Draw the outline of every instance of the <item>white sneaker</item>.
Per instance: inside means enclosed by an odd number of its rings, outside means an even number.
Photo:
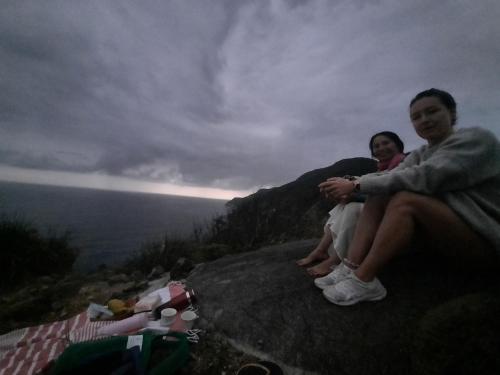
[[[344,263],[340,263],[333,271],[326,275],[326,276],[314,279],[314,283],[319,289],[324,289],[335,284],[344,279],[354,271],[348,267]]]
[[[338,283],[323,290],[323,294],[326,299],[331,302],[338,305],[352,305],[361,301],[375,301],[383,299],[386,296],[387,292],[385,288],[377,278],[369,282],[361,281],[352,271],[348,276]]]

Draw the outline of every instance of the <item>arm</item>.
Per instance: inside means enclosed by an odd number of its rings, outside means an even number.
[[[457,190],[462,190],[480,183],[500,173],[500,146],[497,140],[490,132],[477,128],[471,128],[455,133],[434,149],[423,148],[411,154],[396,168],[389,173],[364,175],[360,179],[361,191],[374,194],[381,193],[390,193],[402,190],[407,190],[419,193],[428,194]]]

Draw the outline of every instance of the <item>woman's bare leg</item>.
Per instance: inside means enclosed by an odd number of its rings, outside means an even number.
[[[357,223],[354,235],[346,257],[352,264],[361,264],[372,245],[381,221],[382,221],[387,203],[389,202],[390,196],[384,195],[370,196],[365,203],[362,211]]]
[[[490,262],[495,260],[494,252],[490,245],[467,225],[454,211],[443,202],[435,198],[409,192],[400,192],[393,196],[387,206],[382,220],[379,225],[368,253],[355,273],[358,278],[364,281],[371,281],[385,264],[398,253],[409,245],[418,226],[419,233],[432,240],[443,253],[452,257],[461,259],[465,262],[484,263]],[[370,231],[375,225],[369,227]]]
[[[316,248],[312,250],[310,254],[306,257],[296,261],[296,264],[300,266],[305,266],[315,261],[322,261],[328,258],[328,249],[333,241],[331,234],[329,230],[325,230],[322,238]]]

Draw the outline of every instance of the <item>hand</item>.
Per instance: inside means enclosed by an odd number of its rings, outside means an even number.
[[[339,201],[346,200],[354,190],[354,182],[338,177],[333,177],[335,178],[330,178],[324,182],[319,185],[320,192],[328,198],[332,198]]]

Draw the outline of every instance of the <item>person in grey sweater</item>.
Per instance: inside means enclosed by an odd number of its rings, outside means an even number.
[[[428,142],[413,152],[397,167],[389,172],[367,174],[354,181],[337,178],[330,179],[320,185],[320,189],[326,194],[336,198],[358,191],[370,195],[362,212],[347,256],[342,263],[323,279],[319,286],[327,300],[338,305],[351,305],[361,301],[376,301],[386,297],[386,290],[376,276],[388,261],[409,246],[416,234],[446,256],[470,265],[485,265],[498,262],[500,251],[500,144],[493,134],[481,128],[453,129],[456,122],[456,102],[449,93],[435,88],[418,93],[410,104],[410,118],[417,134]]]

